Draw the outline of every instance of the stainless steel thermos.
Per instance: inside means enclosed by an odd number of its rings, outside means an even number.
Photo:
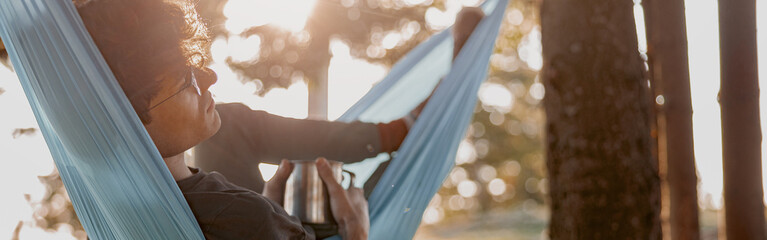
[[[284,199],[284,207],[288,214],[298,217],[302,222],[312,224],[335,224],[332,214],[329,199],[328,191],[318,173],[315,160],[292,160],[294,167],[290,176],[287,180]],[[327,160],[338,183],[342,182],[344,169],[342,169],[343,163],[336,161]],[[354,174],[350,172],[345,171],[350,174],[351,179],[350,186],[353,184]]]

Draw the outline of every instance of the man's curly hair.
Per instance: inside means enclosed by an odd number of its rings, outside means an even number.
[[[194,4],[187,0],[74,0],[76,6],[85,26],[143,123],[148,124],[151,120],[147,113],[150,101],[157,94],[161,81],[169,79],[179,79],[189,71],[189,67],[205,67],[208,58],[207,53],[210,42],[209,31],[195,10]]]

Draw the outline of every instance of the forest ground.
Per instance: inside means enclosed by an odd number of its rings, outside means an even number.
[[[548,209],[542,208],[524,211],[521,205],[506,210],[496,209],[484,214],[475,214],[474,216],[460,217],[449,219],[434,225],[422,225],[419,229],[414,238],[417,240],[473,240],[477,239],[490,240],[510,239],[519,240],[534,240],[547,239],[545,231],[549,214]],[[701,235],[703,240],[713,240],[717,239],[717,220],[718,210],[700,210]]]

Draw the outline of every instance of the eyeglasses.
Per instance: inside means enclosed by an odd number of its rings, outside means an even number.
[[[161,104],[169,100],[180,93],[188,88],[188,87],[193,86],[195,89],[198,96],[201,96],[201,91],[199,87],[195,76],[195,72],[193,67],[190,67],[190,73],[186,78],[185,76],[186,83],[176,92],[158,103],[151,106],[145,111],[148,112],[155,108]]]

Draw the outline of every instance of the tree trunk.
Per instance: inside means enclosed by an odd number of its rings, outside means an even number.
[[[310,56],[315,64],[317,64],[315,71],[307,72],[308,82],[307,80],[308,94],[308,119],[324,120],[328,120],[328,73],[331,56],[329,49],[329,35],[317,31],[309,47],[312,49],[312,56]]]
[[[649,92],[650,98],[649,100],[651,105],[649,114],[651,134],[651,150],[653,158],[653,163],[655,168],[659,175],[660,182],[661,202],[661,208],[660,215],[663,239],[671,239],[670,232],[670,224],[669,220],[670,216],[669,189],[668,185],[667,172],[666,135],[666,126],[665,117],[662,110],[662,105],[657,101],[662,99],[662,87],[660,87],[662,79],[654,77],[653,67],[647,67],[650,85]],[[641,2],[644,4],[645,25],[649,27],[654,19],[648,15],[647,7],[649,0]],[[651,33],[648,31],[645,32],[647,38],[650,38]],[[651,59],[648,59],[648,64],[652,65]],[[651,54],[648,51],[647,55]]]
[[[544,69],[542,76],[546,91],[544,104],[547,115],[547,166],[550,179],[551,215],[549,234],[552,239],[661,239],[659,177],[652,164],[648,90],[643,63],[639,55],[631,0],[608,1],[588,0],[579,1],[547,0],[541,5]]]
[[[761,136],[757,66],[756,7],[755,0],[719,0],[719,20],[721,67],[721,84],[719,98],[721,108],[722,124],[723,150],[724,192],[726,213],[725,218],[728,240],[753,239],[766,239],[761,166]]]
[[[643,4],[646,18],[649,65],[651,76],[662,94],[664,102],[660,111],[658,125],[661,139],[659,143],[666,145],[658,147],[665,150],[660,153],[667,180],[669,197],[670,233],[671,239],[692,240],[700,238],[699,229],[697,189],[697,179],[695,167],[693,144],[692,109],[687,51],[686,28],[684,0],[661,1],[657,0],[644,0]]]

